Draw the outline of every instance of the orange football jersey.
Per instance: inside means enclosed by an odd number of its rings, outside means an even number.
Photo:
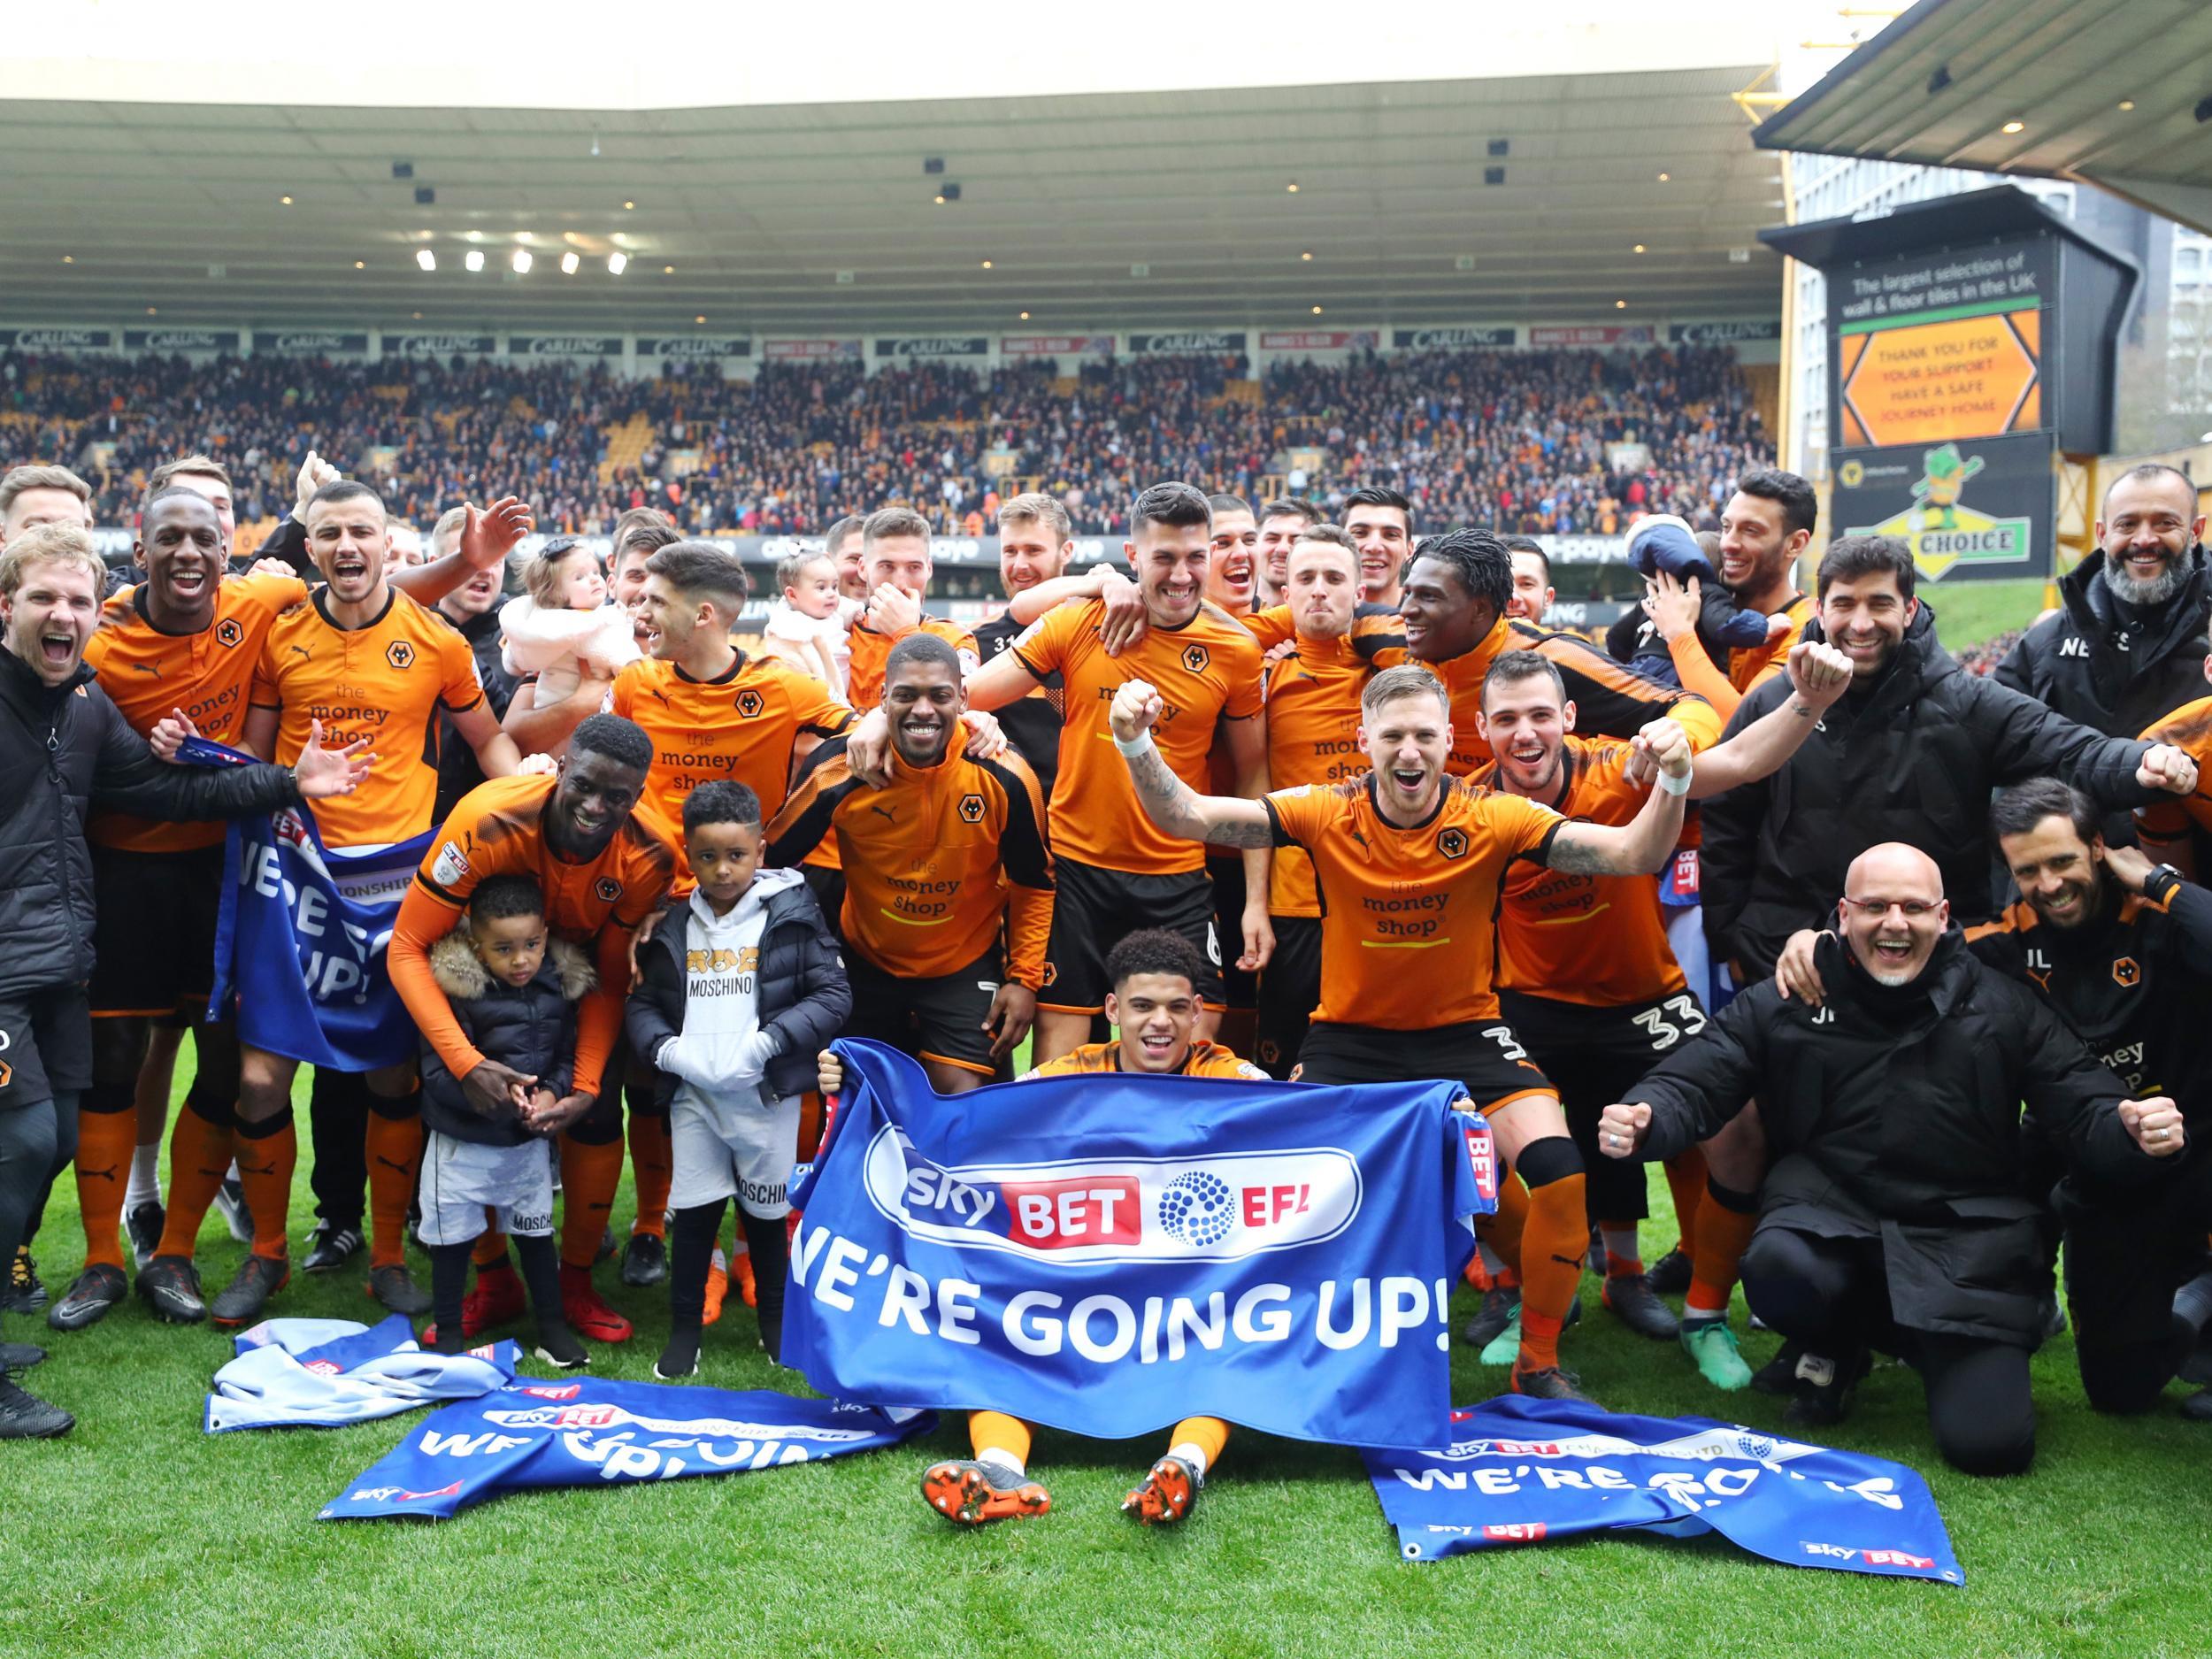
[[[166,634],[155,626],[147,613],[143,586],[120,590],[105,603],[99,627],[84,651],[104,689],[134,730],[143,736],[180,707],[204,738],[235,747],[242,735],[250,690],[268,632],[281,612],[308,598],[308,585],[294,577],[250,575],[224,579],[217,588],[215,614],[210,626],[195,634]],[[104,847],[139,852],[180,851],[222,844],[227,831],[222,822],[167,823],[111,811],[95,811],[87,822],[88,839]]]
[[[1305,786],[1264,796],[1277,846],[1302,846],[1314,864],[1322,913],[1321,998],[1315,1020],[1397,1030],[1419,1030],[1499,1017],[1494,978],[1495,918],[1502,884],[1516,860],[1543,862],[1563,817],[1532,803],[1446,778],[1438,807],[1420,826],[1402,829],[1386,822],[1375,803],[1372,774],[1333,786]]]

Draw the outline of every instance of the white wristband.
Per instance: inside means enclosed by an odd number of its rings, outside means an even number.
[[[1137,758],[1155,748],[1153,736],[1148,729],[1132,741],[1124,741],[1118,733],[1111,734],[1111,740],[1118,753],[1125,758]]]
[[[1677,778],[1663,771],[1658,775],[1659,787],[1667,794],[1673,796],[1686,795],[1691,787],[1693,773],[1686,773]]]

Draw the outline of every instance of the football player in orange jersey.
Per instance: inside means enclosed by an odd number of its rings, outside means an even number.
[[[1725,1297],[1717,1311],[1701,1309],[1696,1296],[1680,1325],[1643,1276],[1635,1227],[1647,1210],[1642,1171],[1598,1156],[1597,1116],[1684,1037],[1703,1029],[1706,1016],[1671,950],[1653,877],[1571,874],[1518,864],[1508,878],[1499,919],[1499,986],[1502,1013],[1561,1094],[1570,1130],[1584,1156],[1589,1212],[1606,1245],[1604,1304],[1643,1336],[1680,1340],[1709,1381],[1727,1389],[1750,1381],[1725,1320]],[[1541,803],[1579,823],[1627,824],[1642,810],[1645,792],[1631,778],[1629,744],[1574,735],[1576,710],[1554,664],[1533,651],[1509,651],[1497,658],[1484,686],[1483,734],[1499,757],[1469,781]],[[1769,774],[1782,764],[1852,680],[1849,659],[1828,645],[1803,642],[1789,659],[1796,695],[1732,740],[1698,755],[1690,797],[1706,796]],[[1686,1235],[1697,1208],[1704,1163],[1686,1156],[1667,1166]],[[1511,1292],[1494,1288],[1470,1339],[1499,1340],[1511,1323]]]
[[[1344,498],[1343,527],[1359,549],[1363,600],[1375,605],[1394,606],[1400,603],[1403,578],[1414,548],[1409,502],[1400,491],[1386,487],[1371,485],[1354,489]]]
[[[1048,809],[1056,879],[1054,922],[1039,1010],[1036,1054],[1051,1058],[1085,1041],[1107,988],[1102,957],[1120,937],[1141,926],[1164,926],[1185,935],[1202,953],[1210,1025],[1222,1000],[1218,966],[1225,946],[1216,933],[1213,895],[1202,847],[1160,833],[1136,803],[1124,771],[1107,750],[1106,706],[1125,680],[1141,674],[1166,693],[1161,735],[1165,750],[1191,780],[1204,780],[1217,745],[1225,746],[1236,787],[1259,793],[1266,782],[1260,649],[1248,632],[1203,596],[1211,518],[1206,497],[1187,484],[1164,482],[1145,489],[1132,506],[1128,552],[1136,566],[1148,625],[1141,640],[1115,657],[1102,634],[1103,607],[1095,598],[1056,606],[968,683],[970,707],[995,710],[1058,674],[1063,683],[1064,725],[1055,789]],[[1265,911],[1266,850],[1247,852],[1248,900],[1241,919],[1241,965],[1261,968],[1272,944]],[[882,777],[888,728],[879,710],[863,719],[848,745],[849,762],[864,780]],[[1043,582],[1016,598],[1018,606],[1057,585]]]
[[[1289,550],[1284,594],[1296,625],[1291,653],[1271,657],[1266,670],[1270,777],[1275,787],[1339,782],[1367,770],[1357,740],[1360,695],[1371,671],[1347,637],[1360,598],[1358,552],[1348,533],[1333,525],[1309,526]],[[1320,995],[1321,920],[1310,861],[1299,849],[1281,849],[1272,857],[1269,910],[1276,945],[1258,987],[1256,1058],[1277,1078],[1288,1078]]]
[[[382,501],[367,486],[343,480],[318,489],[305,511],[308,547],[326,584],[270,628],[255,678],[242,748],[287,763],[299,753],[311,721],[324,720],[343,735],[372,740],[370,782],[315,814],[326,845],[351,849],[404,841],[431,828],[437,789],[441,712],[475,752],[488,779],[512,774],[521,758],[486,703],[469,644],[434,611],[396,588],[388,580],[389,534]],[[372,1230],[370,1291],[387,1309],[412,1316],[428,1310],[428,1296],[414,1283],[404,1257],[403,1229],[423,1142],[411,1056],[368,1071],[369,1115],[366,1133]],[[282,1225],[297,1142],[280,1133],[270,1156],[265,1187],[273,1226],[256,1219],[256,1251],[208,1310],[219,1325],[249,1324],[290,1276]],[[296,1057],[242,1044],[240,1122],[250,1126],[288,1118]]]
[[[1115,1042],[1082,1045],[1023,1074],[1025,1079],[1116,1072],[1266,1081],[1267,1073],[1198,1034],[1202,1011],[1198,986],[1203,964],[1187,939],[1165,929],[1138,929],[1124,936],[1107,956],[1106,1018],[1118,1028]],[[979,1409],[969,1414],[972,1459],[941,1461],[926,1471],[921,1489],[929,1506],[950,1520],[968,1525],[1041,1515],[1050,1509],[1049,1494],[1026,1470],[1033,1432],[1028,1423],[1002,1412]],[[1195,1417],[1179,1421],[1171,1432],[1169,1448],[1123,1501],[1123,1510],[1147,1525],[1172,1524],[1187,1518],[1210,1469],[1225,1446],[1230,1426],[1217,1417]],[[841,1092],[844,1071],[840,1057],[826,1049],[818,1056],[818,1084],[826,1097]]]
[[[885,657],[893,644],[918,629],[945,639],[961,657],[964,674],[974,672],[979,656],[974,636],[960,625],[927,616],[922,609],[933,572],[927,521],[910,508],[887,507],[868,517],[863,533],[864,567],[871,589],[865,610],[855,619],[849,632],[845,691],[853,708],[864,712],[881,702]]]
[[[1586,1399],[1559,1363],[1556,1340],[1576,1292],[1587,1245],[1582,1163],[1555,1094],[1500,1015],[1494,984],[1494,919],[1510,867],[1522,858],[1568,874],[1621,875],[1655,872],[1675,844],[1693,772],[1689,739],[1671,720],[1651,722],[1635,741],[1640,764],[1656,764],[1659,784],[1625,826],[1571,822],[1548,808],[1445,777],[1452,741],[1449,694],[1426,668],[1408,666],[1379,673],[1363,693],[1360,737],[1372,771],[1337,786],[1303,786],[1253,801],[1200,795],[1164,762],[1150,735],[1162,701],[1152,686],[1133,680],[1118,692],[1111,710],[1113,735],[1145,810],[1165,833],[1233,846],[1302,846],[1312,859],[1323,906],[1322,997],[1302,1052],[1302,1075],[1313,1082],[1351,1083],[1435,1076],[1458,1080],[1491,1123],[1502,1155],[1530,1190],[1522,1248],[1523,1330],[1514,1388],[1546,1398]]]
[[[854,1004],[845,1034],[883,1041],[918,1058],[939,1093],[959,1094],[987,1083],[1032,1027],[1054,905],[1043,803],[1035,778],[1017,755],[977,759],[958,752],[963,697],[961,666],[950,645],[933,634],[911,634],[893,646],[886,661],[883,705],[893,724],[894,778],[881,789],[866,788],[846,763],[842,739],[833,739],[810,755],[799,784],[767,828],[766,862],[778,867],[795,864],[825,838],[834,835],[849,878],[841,926]]]

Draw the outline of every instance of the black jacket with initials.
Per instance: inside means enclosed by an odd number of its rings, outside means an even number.
[[[2182,705],[2204,695],[2203,661],[2208,618],[2212,613],[2206,552],[2200,545],[2187,554],[2189,572],[2181,588],[2163,604],[2143,610],[2124,609],[2106,581],[2104,553],[2094,551],[2060,582],[2061,611],[2031,627],[1993,673],[1999,683],[2038,699],[2068,718],[2113,736],[2134,736]]]
[[[2134,780],[2147,743],[2114,738],[2066,719],[2025,695],[1962,670],[1937,640],[1932,611],[1924,603],[1894,656],[1869,687],[1854,687],[1826,711],[1812,735],[1777,772],[1702,803],[1704,928],[1717,956],[1742,963],[1753,980],[1769,974],[1791,933],[1832,919],[1849,863],[1870,846],[1893,840],[1915,846],[1936,860],[1955,917],[1978,922],[1994,911],[1986,829],[1993,789],[2044,775],[2061,775],[2108,807],[2126,807],[2159,798]],[[1731,738],[1772,710],[1793,692],[1787,676],[1778,676],[1747,694],[1725,730]],[[1824,639],[1816,619],[1804,629],[1807,640]]]
[[[2028,1176],[2032,1142],[2047,1139],[2075,1167],[2119,1183],[2157,1180],[2163,1171],[2135,1145],[2116,1114],[2126,1089],[2030,989],[1984,967],[1955,931],[1945,935],[1923,974],[1904,987],[1878,986],[1832,936],[1820,941],[1816,961],[1827,996],[1818,1010],[1781,996],[1770,979],[1744,993],[1627,1093],[1654,1110],[1641,1156],[1669,1158],[1715,1133],[1755,1095],[1774,1162],[1762,1190],[1760,1227],[1782,1226],[1823,1237],[1880,1240],[1893,1316],[1901,1327],[2032,1346],[2039,1338],[2039,1204]]]
[[[2212,892],[2170,875],[2154,875],[2142,895],[2127,893],[2108,876],[2100,913],[2078,927],[2061,928],[2044,924],[2025,902],[2014,903],[1995,921],[1967,931],[1968,948],[1984,963],[2010,978],[2032,985],[2095,1057],[2118,1075],[2131,1098],[2170,1095],[2184,1113],[2192,1141],[2212,1135]]]

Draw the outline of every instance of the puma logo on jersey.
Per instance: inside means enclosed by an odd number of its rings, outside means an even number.
[[[296,653],[304,659],[311,658],[311,651],[309,648],[296,644],[290,644],[286,648],[290,651]]]
[[[895,823],[895,813],[891,810],[882,805],[872,803],[869,807],[870,810],[880,816],[888,823]]]
[[[150,664],[134,662],[128,664],[132,671],[144,673],[157,680],[162,677],[158,666]]]

